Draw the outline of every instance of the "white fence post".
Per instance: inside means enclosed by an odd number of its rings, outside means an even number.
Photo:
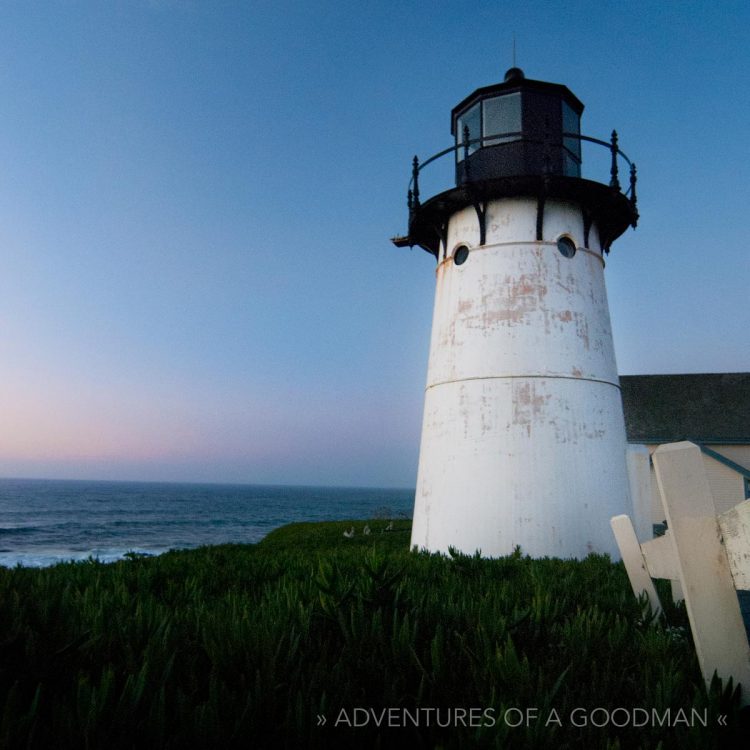
[[[627,468],[630,487],[633,513],[633,524],[638,541],[645,541],[653,537],[652,502],[650,456],[649,452],[645,445],[628,445],[626,455]]]
[[[701,451],[694,443],[683,442],[659,446],[652,456],[661,497],[677,555],[679,575],[699,661],[704,678],[709,683],[714,670],[725,681],[731,676],[744,687],[744,703],[749,703],[747,693],[750,689],[750,649],[739,606],[735,587],[704,468]]]
[[[635,596],[639,597],[645,592],[652,610],[657,615],[662,612],[661,604],[645,560],[632,523],[628,515],[619,515],[611,519],[610,523],[613,531]]]

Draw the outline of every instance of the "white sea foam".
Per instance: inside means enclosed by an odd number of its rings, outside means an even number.
[[[16,552],[0,552],[0,566],[7,567],[14,567],[18,566],[35,568],[46,567],[60,563],[81,562],[92,560],[101,563],[109,563],[124,559],[130,554],[152,556],[164,553],[168,549],[143,549],[131,548],[129,549],[94,549],[86,551],[62,550],[57,549],[43,550],[37,550],[32,553]]]

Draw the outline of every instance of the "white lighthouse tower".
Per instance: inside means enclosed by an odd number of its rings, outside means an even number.
[[[411,545],[442,553],[451,548],[492,557],[511,553],[518,544],[525,555],[581,558],[594,551],[618,556],[608,519],[630,509],[624,423],[604,279],[604,258],[614,240],[636,223],[635,168],[618,148],[615,132],[610,143],[579,134],[582,104],[566,86],[527,79],[519,68],[511,68],[500,84],[477,89],[452,110],[453,147],[437,155],[455,159],[456,185],[422,202],[419,191],[420,171],[437,157],[420,164],[415,157],[409,196],[409,234],[393,240],[397,246],[419,245],[437,258],[436,290]],[[612,153],[608,184],[581,178],[581,141],[602,145]],[[630,165],[629,189],[620,189],[618,159]]]

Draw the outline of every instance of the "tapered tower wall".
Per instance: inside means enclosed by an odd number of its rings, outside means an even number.
[[[596,223],[589,228],[586,248],[582,208],[574,202],[548,201],[544,211],[542,241],[537,240],[538,201],[523,197],[491,200],[485,209],[486,238],[481,246],[476,210],[469,205],[450,216],[446,237],[439,250],[434,312],[411,545],[445,553],[450,546],[469,553],[497,556],[511,553],[517,545],[531,556],[582,557],[593,551],[619,556],[609,525],[611,516],[630,512],[625,431],[604,279],[604,266]],[[563,256],[556,245],[561,235],[570,238],[578,249],[572,258]],[[451,255],[460,244],[469,247],[468,260],[457,266]]]

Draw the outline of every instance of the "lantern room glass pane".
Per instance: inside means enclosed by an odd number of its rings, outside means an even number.
[[[457,121],[456,142],[458,147],[456,152],[457,156],[457,163],[463,161],[464,155],[464,149],[462,145],[464,138],[464,128],[468,126],[469,132],[469,140],[479,139],[481,137],[480,128],[480,103],[478,102],[459,117]],[[472,155],[479,147],[479,142],[469,145],[468,153]]]
[[[519,135],[509,135],[498,137],[487,137],[505,133],[521,133],[521,93],[516,93],[484,100],[483,105],[483,146],[489,146],[521,139]]]
[[[576,177],[580,177],[580,164],[567,150],[563,150],[564,172],[565,176]]]
[[[567,133],[580,134],[580,117],[564,100],[562,103],[562,116],[563,132]],[[579,138],[564,137],[564,146],[580,163],[581,157],[581,147]]]

